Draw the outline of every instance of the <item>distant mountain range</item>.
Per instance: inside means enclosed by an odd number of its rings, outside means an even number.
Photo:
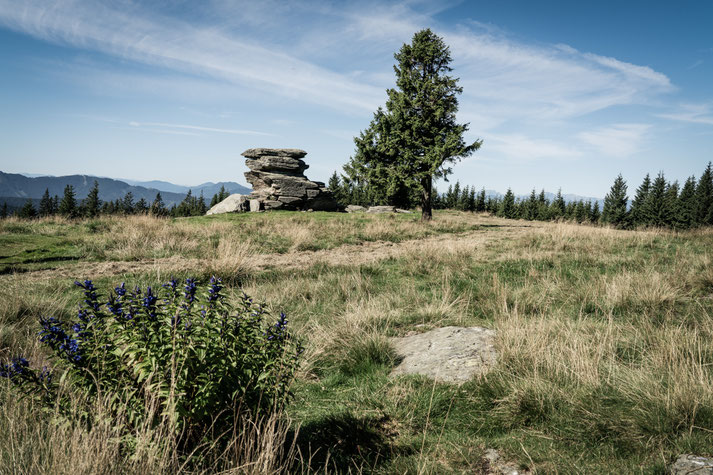
[[[218,193],[222,185],[230,193],[250,194],[251,189],[234,182],[205,183],[192,187],[177,185],[162,181],[154,181],[144,182],[98,177],[88,175],[50,176],[30,176],[0,172],[0,204],[7,203],[9,209],[15,209],[20,207],[29,199],[37,204],[47,188],[51,196],[57,195],[62,196],[66,185],[72,185],[78,200],[85,199],[95,180],[98,182],[100,199],[104,201],[112,201],[122,198],[130,191],[133,195],[135,202],[143,198],[150,203],[155,199],[156,194],[160,192],[163,200],[167,207],[180,203],[190,188],[193,195],[199,196],[202,191],[204,198],[208,204],[214,194]]]
[[[30,198],[36,206],[47,188],[51,196],[62,196],[66,185],[73,185],[77,200],[85,198],[96,180],[99,186],[100,199],[104,201],[113,201],[124,197],[130,190],[136,202],[142,198],[151,203],[159,191],[167,207],[180,203],[190,188],[194,196],[199,196],[202,191],[206,203],[209,203],[212,197],[219,192],[222,185],[230,193],[248,194],[253,190],[235,182],[208,182],[194,186],[177,185],[169,182],[156,180],[150,181],[142,181],[97,177],[89,175],[47,176],[24,174],[13,174],[0,172],[0,205],[6,202],[10,211],[19,208]],[[583,201],[599,202],[601,210],[603,199],[572,194],[563,194],[565,201]],[[502,198],[504,194],[494,190],[486,190],[486,196]],[[551,201],[555,198],[556,193],[546,192],[546,198]],[[530,195],[515,195],[519,199],[527,199]]]

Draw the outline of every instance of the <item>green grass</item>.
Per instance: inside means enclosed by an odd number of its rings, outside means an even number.
[[[506,459],[534,471],[573,473],[665,473],[667,465],[680,453],[713,454],[713,233],[623,232],[557,224],[523,227],[526,223],[475,217],[467,214],[436,214],[436,225],[419,227],[411,215],[393,217],[404,226],[398,236],[389,231],[392,222],[382,216],[335,215],[326,213],[269,213],[195,218],[170,222],[188,241],[209,236],[264,228],[266,234],[292,228],[324,232],[322,237],[306,237],[295,230],[258,246],[258,252],[287,253],[310,249],[333,249],[382,236],[394,243],[443,234],[442,251],[432,245],[376,262],[335,266],[319,263],[299,269],[271,269],[240,274],[231,288],[266,300],[275,311],[285,311],[308,348],[288,414],[299,431],[297,445],[304,454],[311,454],[310,470],[379,473],[449,473],[482,471],[485,448],[498,448]],[[396,358],[388,338],[448,325],[483,325],[498,330],[499,364],[486,377],[458,386],[418,377],[388,377]],[[69,290],[71,279],[56,280],[19,274],[0,276],[0,343],[6,356],[11,348],[34,349],[34,320],[41,314],[71,312],[80,293]],[[40,224],[3,226],[0,238],[31,250],[22,238],[73,240],[81,245],[116,228],[117,223],[59,223],[39,232]],[[100,277],[100,287],[126,282],[144,285],[158,280],[155,272]],[[182,247],[185,256],[204,257],[206,243]],[[8,458],[7,449],[0,449],[0,464]],[[181,273],[203,275],[200,267]],[[230,227],[204,231],[214,223]],[[0,401],[12,396],[0,388]],[[470,232],[469,238],[456,239],[456,234]],[[7,422],[0,422],[0,431],[10,430]],[[59,269],[70,263],[57,261]]]

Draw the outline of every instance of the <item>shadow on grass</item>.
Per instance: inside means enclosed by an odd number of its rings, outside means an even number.
[[[381,418],[371,417],[356,417],[348,412],[326,416],[318,420],[307,423],[300,428],[297,440],[297,445],[301,454],[303,468],[311,472],[324,470],[328,472],[345,473],[350,471],[369,473],[390,460],[394,455],[403,453],[408,449],[392,447],[391,442],[395,435],[390,426],[390,419],[385,416]]]

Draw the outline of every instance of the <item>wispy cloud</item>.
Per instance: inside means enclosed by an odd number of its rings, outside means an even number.
[[[611,126],[598,128],[594,130],[582,132],[577,135],[580,140],[593,147],[601,153],[607,156],[622,158],[628,157],[640,151],[651,126],[652,125],[646,124],[631,123],[633,124],[616,124]]]
[[[456,70],[465,89],[460,110],[468,115],[487,107],[492,120],[484,124],[518,120],[561,120],[618,105],[647,103],[651,98],[674,89],[668,78],[653,69],[590,53],[578,51],[566,45],[534,46],[513,40],[495,28],[469,21],[456,27],[440,28],[434,16],[448,4],[429,10],[426,4],[409,2],[349,6],[310,2],[237,3],[219,0],[204,3],[190,22],[141,3],[27,0],[20,5],[10,0],[0,0],[0,24],[48,41],[94,51],[190,75],[186,89],[190,89],[191,80],[199,85],[201,78],[347,111],[370,112],[385,101],[384,87],[393,85],[389,65],[392,53],[418,29],[430,25],[451,45]],[[296,19],[305,24],[319,24],[318,28],[295,27]],[[161,91],[161,80],[149,87]]]
[[[132,127],[140,128],[141,127],[158,127],[168,129],[186,129],[190,130],[208,132],[228,134],[239,135],[272,136],[272,134],[250,130],[230,129],[208,127],[182,124],[175,124],[155,122],[140,122],[132,121],[128,124]]]
[[[677,121],[700,124],[713,125],[713,104],[709,103],[702,104],[685,104],[680,106],[679,110],[670,113],[658,114],[658,117]]]
[[[574,159],[581,156],[581,152],[565,143],[553,140],[539,139],[532,138],[522,134],[493,134],[489,134],[483,150],[483,154],[489,155],[493,152],[508,159],[524,162],[543,159],[568,160]]]

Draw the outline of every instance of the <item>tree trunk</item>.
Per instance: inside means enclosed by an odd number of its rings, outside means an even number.
[[[421,183],[422,185],[422,201],[421,206],[422,210],[422,214],[421,221],[430,221],[432,218],[432,208],[431,197],[432,183],[432,179],[429,175],[429,177],[423,179]]]

